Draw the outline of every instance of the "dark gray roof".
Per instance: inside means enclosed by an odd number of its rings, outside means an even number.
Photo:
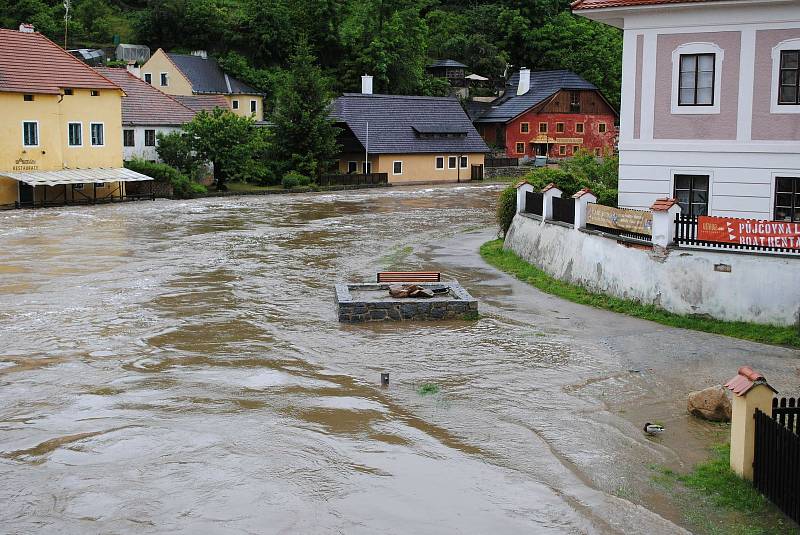
[[[450,59],[438,59],[440,60],[435,60],[431,63],[426,66],[429,68],[438,68],[447,67],[462,68],[466,68],[467,66],[457,61]]]
[[[529,109],[539,104],[560,90],[596,90],[598,88],[571,71],[563,70],[554,70],[550,71],[531,71],[530,88],[528,92],[523,95],[516,95],[519,82],[519,72],[514,73],[507,83],[504,95],[493,102],[490,107],[477,118],[474,122],[504,122],[512,120]]]
[[[256,90],[223,72],[214,58],[203,59],[199,56],[168,53],[171,60],[190,82],[194,93],[199,94],[261,94]]]
[[[385,95],[345,94],[334,101],[332,114],[335,120],[345,123],[364,147],[367,143],[367,123],[369,123],[369,152],[374,154],[405,153],[465,153],[490,152],[456,98]],[[419,132],[427,133],[462,134],[444,138],[419,136]]]

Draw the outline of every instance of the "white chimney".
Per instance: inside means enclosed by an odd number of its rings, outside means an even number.
[[[365,74],[361,77],[362,83],[362,89],[361,94],[371,95],[373,92],[373,77]]]
[[[519,74],[519,82],[517,90],[517,95],[523,95],[527,93],[530,89],[530,69],[526,68],[521,68]]]
[[[207,51],[205,50],[196,50],[191,52],[191,55],[195,56],[200,57],[203,59],[207,59]]]
[[[131,61],[127,63],[126,70],[130,73],[138,78],[141,78],[141,68],[133,61]]]
[[[19,27],[19,32],[26,33],[34,33],[35,29],[33,25],[31,24],[22,23]]]

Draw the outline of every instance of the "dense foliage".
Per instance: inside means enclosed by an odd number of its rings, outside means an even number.
[[[618,157],[611,155],[599,159],[587,152],[583,152],[570,159],[564,160],[558,168],[543,167],[535,169],[524,178],[538,190],[552,182],[564,192],[564,196],[570,196],[583,188],[589,188],[598,198],[598,203],[610,206],[616,206],[617,200],[618,168]]]
[[[333,92],[358,91],[362,73],[374,75],[375,91],[405,94],[436,94],[442,91],[441,82],[426,75],[424,67],[431,58],[451,58],[465,63],[471,71],[489,77],[495,85],[501,85],[507,64],[538,69],[569,67],[600,87],[612,103],[618,103],[621,65],[621,33],[617,30],[570,14],[568,0],[271,0],[90,0],[73,0],[69,30],[69,48],[111,45],[116,34],[125,42],[139,42],[173,51],[205,49],[221,59],[228,70],[267,94],[269,106],[278,82],[289,67],[298,36],[305,35],[322,71],[333,81]],[[29,22],[57,42],[64,42],[63,0],[0,0],[0,27],[16,28],[20,22]]]
[[[126,167],[132,170],[151,177],[157,182],[172,184],[173,190],[173,196],[177,198],[188,198],[194,195],[206,193],[205,187],[192,181],[178,170],[166,164],[150,162],[142,159],[135,159],[125,163]]]
[[[516,214],[517,190],[515,186],[509,186],[501,191],[496,209],[496,218],[501,231],[502,235],[505,236],[511,225]]]

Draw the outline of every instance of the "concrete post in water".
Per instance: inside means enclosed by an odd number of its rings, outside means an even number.
[[[530,192],[533,193],[533,186],[529,183],[527,181],[523,180],[516,185],[517,191],[517,196],[516,213],[518,214],[525,211],[526,203],[526,193]]]
[[[574,230],[578,230],[587,226],[587,214],[588,206],[591,202],[593,204],[597,202],[597,197],[593,194],[589,188],[583,188],[572,196],[575,201]]]
[[[543,220],[552,220],[553,216],[552,199],[555,197],[561,198],[563,192],[555,184],[551,183],[540,191],[544,194],[543,201]]]
[[[766,382],[764,376],[744,365],[738,371],[737,375],[728,381],[724,386],[733,392],[730,450],[730,465],[732,470],[741,477],[752,481],[753,477],[754,444],[755,438],[755,410],[758,409],[771,416],[772,412],[772,401],[774,394],[778,392]]]
[[[673,244],[675,236],[675,216],[680,213],[681,209],[676,199],[663,198],[658,200],[651,206],[652,218],[652,244],[658,246],[665,248]]]
[[[382,373],[381,374],[381,385],[385,387],[389,385],[389,374],[388,372],[384,372]]]

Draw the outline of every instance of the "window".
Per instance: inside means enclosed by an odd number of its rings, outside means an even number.
[[[347,170],[348,174],[352,174],[357,172],[358,166],[357,162],[355,161],[348,161],[348,166]]]
[[[559,133],[564,133],[565,131],[565,124],[560,122],[558,123],[556,123],[556,132]]]
[[[598,132],[601,133],[605,133],[607,130],[607,124],[603,122],[602,122],[598,124]]]
[[[584,123],[576,123],[575,127],[576,131],[576,133],[581,134],[585,133],[584,132]]]
[[[523,142],[517,142],[515,148],[515,152],[518,154],[524,154],[525,152],[525,143]]]
[[[581,96],[579,91],[570,91],[570,113],[581,113],[581,100],[580,96]]]
[[[524,122],[520,124],[520,132],[523,133],[529,133],[529,126],[530,126],[528,122]]]
[[[708,215],[709,185],[709,176],[705,175],[678,175],[676,174],[674,178],[674,186],[675,196],[682,210],[682,214],[694,217],[702,215]]]
[[[467,169],[468,167],[468,157],[466,156],[460,156],[460,168],[463,169]]]
[[[370,174],[371,172],[371,162],[364,161],[363,163],[362,161],[362,172],[365,174]]]
[[[595,156],[597,157],[601,156],[601,149],[599,148],[595,148],[594,151],[593,150]]]
[[[90,123],[91,137],[91,146],[104,146],[104,125],[101,123]]]
[[[714,106],[715,65],[715,54],[681,54],[680,59],[680,72],[678,102],[678,106]]]
[[[68,123],[68,145],[74,147],[78,146],[82,146],[82,127],[81,123],[77,122]]]
[[[156,131],[152,129],[146,129],[144,132],[145,141],[144,139],[144,145],[150,147],[156,147]]]
[[[560,145],[559,148],[559,155],[566,155],[567,153],[567,149],[566,145]]]
[[[23,145],[26,147],[35,147],[39,145],[38,130],[38,122],[34,121],[24,121],[23,124]]]
[[[96,182],[98,183],[94,183],[94,187],[97,188],[101,189],[106,187],[106,184],[101,182]]]
[[[548,131],[548,126],[546,122],[540,122],[539,125],[539,133],[547,133]]]
[[[796,105],[800,104],[800,50],[782,50],[780,54],[779,80],[778,97],[778,104],[783,105]]]
[[[575,155],[579,153],[580,149],[579,145],[573,145],[572,150],[572,154]]]
[[[65,89],[64,90],[64,95],[69,96],[73,95],[74,94],[73,89],[69,88]]]
[[[79,191],[83,190],[84,186],[84,184],[83,183],[79,183],[77,184],[73,184],[72,187],[73,190],[77,190]]]
[[[396,175],[401,175],[403,171],[403,162],[401,161],[394,161],[393,164],[393,174]]]
[[[168,86],[168,73],[166,73],[162,72],[161,74],[160,72],[160,84],[163,88]]]
[[[456,169],[457,162],[457,158],[454,156],[449,156],[448,159],[448,169]]]
[[[232,109],[236,110],[239,109],[239,101],[237,100],[232,100]]]
[[[99,91],[97,90],[91,90],[90,92],[90,96],[99,96]]]
[[[130,129],[124,129],[123,132],[123,143],[124,147],[135,147],[135,137],[134,130]]]
[[[257,109],[257,101],[255,100],[251,100],[250,103],[250,112],[254,114],[256,113]]]
[[[800,222],[800,177],[777,177],[776,182],[775,213],[775,221],[781,221]]]
[[[144,73],[144,81],[147,83],[152,85],[152,74],[150,73]]]
[[[435,168],[438,170],[443,170],[444,168],[444,157],[442,156],[437,156],[435,160]]]
[[[29,102],[34,100],[34,95],[29,94],[25,94],[23,97],[23,100]]]

